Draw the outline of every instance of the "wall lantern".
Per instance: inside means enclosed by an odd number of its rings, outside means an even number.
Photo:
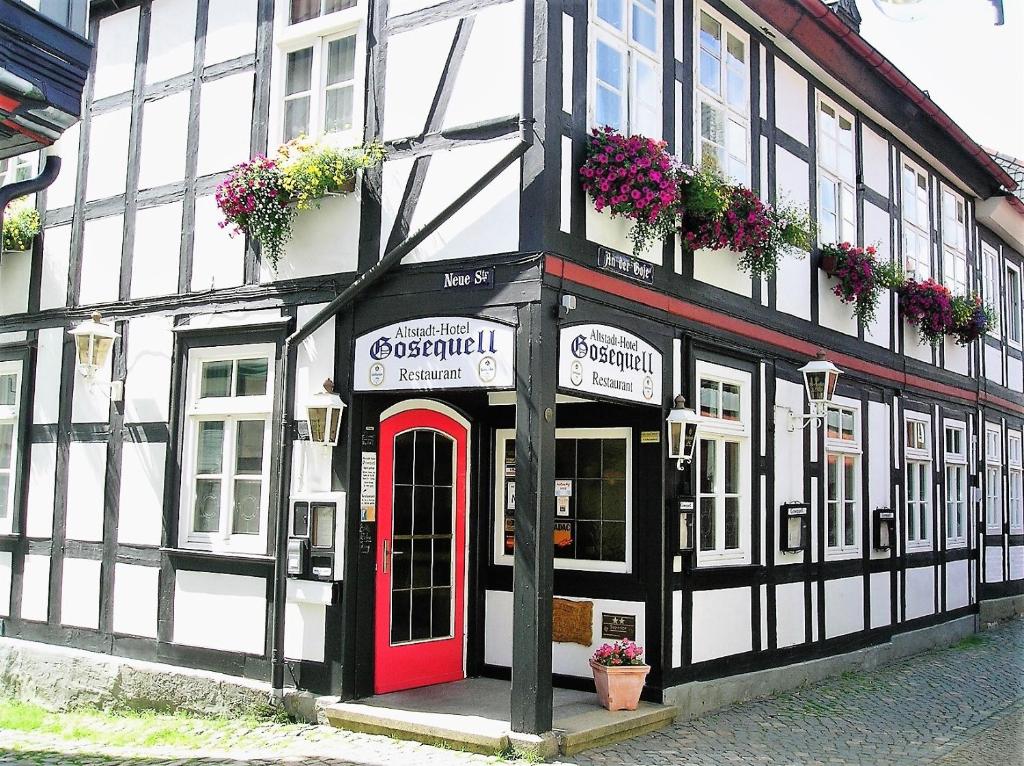
[[[685,397],[680,394],[675,397],[673,408],[667,416],[669,457],[677,460],[677,469],[682,470],[684,466],[692,461],[697,435],[701,422],[700,416],[692,409],[686,407]]]
[[[873,512],[874,517],[873,534],[873,546],[875,550],[887,550],[891,548],[893,539],[895,538],[895,514],[893,510],[889,508],[876,508]]]
[[[791,408],[779,405],[775,407],[788,411],[790,417],[788,429],[791,433],[810,424],[816,427],[825,415],[828,403],[832,400],[841,371],[826,358],[824,350],[819,352],[815,360],[809,362],[797,370],[803,375],[805,391],[810,407],[810,414],[799,416],[794,413]]]
[[[311,397],[306,408],[310,439],[312,443],[328,447],[333,447],[337,445],[340,432],[341,418],[346,405],[335,391],[332,379],[326,379],[323,385],[323,390]]]
[[[68,333],[75,338],[76,349],[77,371],[89,380],[94,379],[99,369],[104,366],[114,341],[119,335],[111,326],[101,321],[101,313],[97,311],[91,314],[90,320],[84,321]]]

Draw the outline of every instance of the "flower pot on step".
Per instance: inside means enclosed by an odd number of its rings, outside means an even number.
[[[592,669],[598,698],[601,705],[609,710],[636,710],[646,677],[650,670],[650,665],[636,665],[606,666],[591,660],[590,665]]]

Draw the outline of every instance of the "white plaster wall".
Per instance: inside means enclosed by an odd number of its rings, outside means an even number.
[[[788,255],[781,260],[776,275],[776,284],[785,288],[776,290],[776,304],[777,310],[805,319],[810,320],[810,272],[812,265],[807,257],[799,258]],[[776,147],[776,187],[778,199],[800,206],[807,206],[809,199],[809,176],[808,163],[780,147]],[[803,110],[806,116],[806,100]]]
[[[104,486],[106,471],[106,442],[72,442],[69,447],[68,470],[68,489],[66,523],[66,539],[100,542],[103,537]]]
[[[908,620],[935,613],[935,574],[934,567],[927,567],[909,568],[906,572],[906,619]]]
[[[1009,580],[1018,580],[1024,578],[1024,546],[1011,546],[1009,549]]]
[[[163,81],[192,71],[194,43],[196,30],[196,0],[153,0],[152,9],[149,51],[146,70],[146,84]]]
[[[597,212],[589,200],[585,204],[585,227],[587,239],[618,251],[634,255],[633,244],[628,236],[633,228],[633,221],[620,216],[613,218],[608,211]],[[660,265],[663,259],[662,242],[654,241],[646,248],[635,255],[640,258]],[[575,174],[570,164],[569,173],[570,180],[574,178]],[[711,274],[717,274],[717,269],[711,268]],[[566,194],[570,193],[571,189],[566,189]],[[565,160],[571,162],[571,157]]]
[[[190,91],[185,91],[144,103],[140,152],[139,189],[147,189],[184,180],[185,172],[186,150],[190,100]]]
[[[256,42],[257,0],[210,0],[208,14],[205,55],[204,62],[206,66],[236,58],[254,51]]]
[[[205,175],[229,169],[235,165],[250,158],[250,136],[252,116],[254,75],[250,72],[232,75],[206,83],[202,87],[200,97],[201,118],[198,145],[198,175]]]
[[[86,197],[89,201],[113,196],[125,193],[128,155],[128,139],[131,117],[131,109],[126,107],[94,116],[91,121],[86,188]]]
[[[944,369],[964,375],[968,375],[968,368],[970,352],[969,348],[958,345],[952,337],[946,336],[943,342],[943,349],[944,353],[943,362]]]
[[[561,231],[569,233],[571,229],[571,218],[572,204],[571,193],[575,175],[572,158],[572,142],[570,138],[562,136],[560,142],[559,179],[559,222]],[[586,209],[591,210],[589,203]]]
[[[0,551],[0,616],[10,616],[10,610],[11,592],[12,576],[12,553],[7,551]]]
[[[383,140],[418,135],[425,129],[428,112],[438,85],[444,64],[447,58],[458,22],[453,19],[420,26],[408,32],[389,36],[385,85],[387,91],[382,126]]]
[[[1024,367],[1019,359],[1009,355],[1007,357],[1007,375],[1006,386],[1012,390],[1020,392],[1024,389],[1024,380],[1021,379],[1024,374]],[[967,354],[967,350],[958,348],[965,358]]]
[[[881,573],[871,573],[870,578],[870,627],[875,628],[891,624],[891,583],[889,573]]]
[[[749,586],[722,590],[697,591],[693,593],[692,630],[692,662],[696,663],[752,650],[751,619],[751,592]]]
[[[94,629],[98,628],[99,618],[100,578],[101,562],[97,560],[65,558],[63,564],[63,571],[61,593],[61,623],[64,625]]]
[[[232,237],[229,228],[222,228],[217,224],[224,219],[217,206],[213,195],[197,197],[195,205],[195,226],[193,246],[192,290],[197,292],[241,285],[243,281],[245,240],[242,235]]]
[[[804,476],[804,464],[802,460],[779,460],[778,456],[803,455],[803,430],[797,430],[792,432],[788,431],[789,414],[786,408],[798,415],[803,412],[804,396],[803,386],[777,378],[775,406],[769,413],[775,418],[774,441],[774,453],[777,457],[775,469],[775,493],[773,509],[777,509],[782,504],[788,502],[802,502],[805,495],[803,486]],[[803,562],[803,553],[785,553],[780,550],[778,535],[770,542],[777,564]]]
[[[71,225],[63,225],[45,229],[43,237],[43,260],[40,289],[40,306],[42,310],[66,306],[69,276],[71,233]]]
[[[125,441],[122,447],[121,478],[117,539],[120,544],[129,544],[159,546],[161,541],[164,477],[167,444],[161,443],[140,443]]]
[[[188,326],[193,328],[202,327],[225,327],[276,322],[280,320],[282,314],[278,308],[261,310],[226,312],[207,314],[197,314],[189,317]]]
[[[825,628],[826,638],[862,631],[864,627],[864,593],[863,580],[860,576],[834,580],[825,581]]]
[[[37,424],[56,423],[58,417],[60,378],[62,363],[62,351],[65,334],[63,327],[41,329],[38,335],[36,373],[34,392],[33,415],[33,422]]]
[[[907,356],[930,364],[932,360],[932,347],[928,342],[923,340],[916,327],[907,322],[901,315],[899,320],[903,327],[905,347],[904,348]]]
[[[852,305],[842,303],[832,292],[835,281],[819,270],[818,289],[819,311],[819,325],[856,338],[858,332],[858,323],[854,316]]]
[[[287,595],[285,611],[285,633],[284,648],[286,658],[298,660],[323,661],[325,652],[326,605],[330,600],[331,587],[329,583],[314,583],[289,580],[287,584]]]
[[[93,381],[89,381],[76,371],[74,375],[72,398],[72,423],[93,422],[106,423],[109,419],[109,383],[111,379],[112,361],[112,355],[110,355],[105,366],[98,371]]]
[[[1002,353],[999,347],[992,347],[987,344],[983,344],[984,348],[985,372],[986,378],[998,383],[1002,383]]]
[[[136,228],[130,292],[133,299],[178,293],[178,281],[182,210],[182,202],[178,202],[137,210]]]
[[[25,532],[28,538],[47,538],[52,536],[54,503],[54,491],[56,460],[56,443],[40,443],[31,445],[29,456],[30,464],[27,505],[27,512]]]
[[[123,215],[119,214],[85,221],[82,239],[82,269],[79,296],[79,305],[85,305],[117,301],[118,295],[123,233]]]
[[[776,121],[777,127],[804,144],[808,144],[808,85],[806,79],[780,59],[775,58],[775,77]]]
[[[802,582],[795,582],[776,585],[776,624],[777,646],[781,648],[803,643],[805,639],[805,611],[804,586]]]
[[[25,251],[4,252],[0,261],[0,315],[6,315],[22,313],[27,311],[32,256],[31,250]]]
[[[262,266],[261,278],[263,282],[342,272],[354,272],[357,268],[360,224],[361,194],[357,187],[356,192],[339,197],[323,198],[318,209],[300,211],[293,225],[293,235],[275,271],[265,261]]]
[[[946,566],[945,577],[946,599],[946,610],[953,610],[968,605],[970,601],[969,596],[969,583],[968,560],[948,562]]]
[[[94,68],[94,100],[131,90],[134,82],[135,63],[140,9],[136,7],[105,17],[99,21]]]
[[[865,185],[888,198],[889,194],[889,149],[888,142],[872,130],[862,124],[861,130],[862,136],[863,171]]]
[[[888,558],[890,554],[889,550],[876,551],[873,544],[874,536],[874,508],[892,508],[890,492],[891,488],[892,442],[891,424],[892,420],[889,406],[885,403],[869,401],[868,405],[866,427],[871,438],[870,447],[867,453],[869,476],[869,493],[867,513],[867,523],[871,526],[869,552],[871,558]]]
[[[749,298],[752,294],[752,281],[750,276],[739,268],[739,254],[730,250],[714,250],[702,249],[693,252],[694,270],[694,279]]]
[[[262,655],[264,650],[266,619],[266,582],[265,578],[179,570],[175,578],[173,643]]]
[[[80,123],[77,122],[63,133],[58,141],[51,148],[50,153],[60,157],[62,161],[61,169],[56,179],[46,190],[46,207],[50,210],[71,206],[74,202],[77,183],[78,161],[80,130]]]
[[[891,260],[890,218],[888,212],[866,201],[863,207],[864,237],[864,245],[873,245],[877,248],[879,259],[885,261]],[[880,292],[878,307],[874,321],[865,328],[865,339],[883,347],[888,347],[892,320],[892,309],[893,293],[887,289]]]
[[[335,319],[330,319],[298,346],[297,353],[295,375],[295,397],[294,418],[305,419],[306,415],[305,407],[308,398],[322,390],[322,385],[326,379],[334,377]],[[301,327],[327,304],[311,304],[297,307],[297,326]]]
[[[49,555],[27,554],[24,559],[23,568],[21,614],[21,619],[42,622],[46,622],[48,613],[49,591],[50,559]]]
[[[395,0],[389,4],[388,9],[389,17],[393,17],[398,16],[418,10],[436,5],[438,0]]]
[[[124,417],[126,422],[166,422],[169,418],[169,408],[171,369],[171,359],[173,344],[173,318],[161,316],[147,316],[129,320],[124,393]]]
[[[159,568],[127,564],[115,563],[113,598],[113,632],[152,638],[157,638],[157,629]]]
[[[677,590],[672,592],[672,630],[671,653],[671,660],[673,668],[682,666],[682,643],[683,637],[682,604],[682,591]]]
[[[1003,582],[1003,555],[1002,548],[998,546],[985,546],[985,558],[984,583]]]

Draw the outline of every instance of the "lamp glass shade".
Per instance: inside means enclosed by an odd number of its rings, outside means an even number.
[[[680,406],[676,406],[670,412],[666,420],[668,428],[669,457],[678,460],[688,461],[692,458],[698,429],[701,422],[700,417],[694,410]]]
[[[336,446],[340,433],[341,418],[346,405],[337,394],[324,390],[313,396],[307,406],[307,417],[311,442],[326,446]]]
[[[76,346],[77,362],[80,371],[87,376],[94,374],[97,370],[105,365],[114,341],[119,335],[111,326],[101,321],[101,316],[98,312],[94,312],[89,320],[84,321],[68,333],[74,337]]]
[[[841,370],[820,354],[818,358],[808,363],[799,369],[804,378],[806,394],[809,402],[813,405],[823,405],[832,400]]]

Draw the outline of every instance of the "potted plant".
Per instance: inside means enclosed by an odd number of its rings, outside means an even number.
[[[651,667],[643,662],[643,648],[628,639],[610,644],[604,644],[596,650],[590,661],[598,697],[600,704],[609,710],[636,710],[646,677]]]
[[[340,196],[354,191],[358,171],[382,163],[385,151],[382,145],[377,143],[343,149],[314,143],[302,136],[278,147],[277,156],[284,174],[284,184],[289,193],[289,197],[299,210],[307,210],[318,206],[321,198],[329,196]]]
[[[35,209],[25,204],[11,205],[6,209],[3,221],[2,238],[2,252],[9,252],[25,251],[31,248],[32,239],[39,234],[41,227],[40,216]]]
[[[952,299],[952,323],[950,331],[959,345],[966,346],[981,337],[995,327],[995,313],[991,306],[984,304],[980,296],[972,294],[967,296],[957,296]]]
[[[854,316],[866,324],[874,319],[882,289],[899,287],[903,282],[903,276],[897,264],[879,261],[876,248],[870,245],[864,248],[852,246],[848,241],[837,244],[826,244],[821,247],[820,265],[827,275],[836,281],[831,290],[844,304],[853,304]]]
[[[910,278],[899,289],[899,304],[905,318],[916,326],[923,339],[934,345],[940,342],[945,334],[953,327],[952,296],[947,288],[931,279],[919,282]]]

